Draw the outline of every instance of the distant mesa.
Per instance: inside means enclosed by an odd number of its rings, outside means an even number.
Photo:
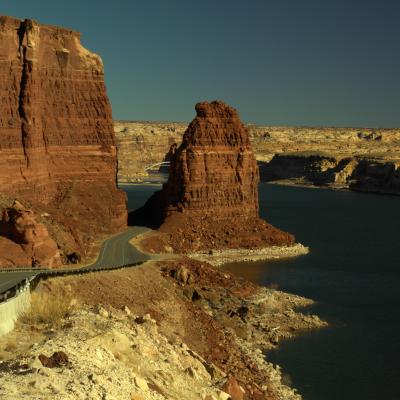
[[[0,136],[0,194],[29,205],[30,210],[51,215],[49,222],[53,227],[51,234],[59,247],[64,262],[68,259],[67,253],[86,256],[93,242],[100,237],[120,230],[126,226],[125,194],[116,188],[116,151],[111,108],[106,92],[102,59],[83,47],[80,42],[80,34],[65,28],[40,24],[29,19],[23,21],[10,17],[0,16],[0,95],[1,99]],[[17,263],[10,257],[3,257],[2,265],[7,264],[11,266]],[[7,204],[0,203],[3,209]]]
[[[197,115],[184,134],[182,144],[177,148],[173,148],[169,155],[171,162],[169,178],[163,189],[152,196],[143,208],[130,215],[130,223],[146,223],[158,228],[160,234],[157,239],[161,247],[170,246],[174,251],[184,253],[190,251],[225,248],[255,248],[273,245],[289,245],[294,243],[294,236],[276,228],[259,218],[258,192],[259,176],[258,167],[250,142],[248,132],[240,120],[236,110],[220,101],[197,103],[196,108]],[[155,249],[157,245],[156,241],[151,245]]]

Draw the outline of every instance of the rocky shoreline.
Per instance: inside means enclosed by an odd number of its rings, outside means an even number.
[[[158,245],[159,234],[155,231],[148,231],[133,238],[130,243],[141,251],[161,260],[170,259],[176,259],[182,257],[187,257],[194,260],[207,263],[213,266],[220,266],[229,263],[268,260],[274,260],[295,257],[309,254],[310,248],[300,243],[296,243],[289,246],[272,246],[260,248],[255,248],[249,249],[245,248],[233,249],[218,249],[207,251],[203,251],[183,254],[175,253],[171,247],[167,246],[160,247],[155,245],[156,241]]]
[[[214,400],[231,398],[235,400],[250,399],[273,399],[298,400],[302,397],[293,389],[283,384],[280,368],[267,362],[263,352],[278,345],[279,340],[297,335],[305,330],[325,327],[327,324],[316,316],[299,313],[297,308],[310,306],[313,301],[268,288],[262,288],[235,276],[220,271],[206,263],[181,258],[147,263],[141,267],[74,277],[57,278],[41,283],[36,292],[54,296],[61,296],[71,303],[70,312],[55,325],[22,320],[14,332],[0,339],[0,378],[2,382],[0,398],[14,399],[16,389],[20,399],[30,399],[35,394],[58,396],[63,399],[98,398],[106,396],[121,399],[193,399]],[[43,354],[47,357],[60,350],[68,356],[68,363],[51,368],[44,366],[38,357]]]
[[[290,185],[323,188],[329,188],[335,190],[347,190],[383,194],[400,195],[400,185],[399,160],[380,157],[361,157],[355,156],[345,157],[338,155],[326,155],[301,153],[275,155],[270,161],[264,162],[259,160],[260,174],[264,182],[281,183]]]
[[[234,249],[214,250],[210,252],[200,252],[188,254],[188,257],[199,261],[206,262],[214,266],[218,266],[229,263],[240,262],[254,261],[269,260],[295,257],[308,254],[310,250],[309,248],[299,243],[289,246],[274,246],[257,249]]]

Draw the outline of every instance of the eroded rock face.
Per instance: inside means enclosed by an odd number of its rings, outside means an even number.
[[[273,157],[271,161],[266,163],[260,162],[260,171],[262,179],[266,181],[272,181],[283,180],[291,184],[300,184],[320,186],[325,186],[342,189],[347,188],[352,190],[396,195],[400,195],[400,162],[369,158],[359,157],[349,157],[312,155],[300,153],[295,153],[288,155],[277,155]]]
[[[208,248],[243,247],[259,247],[269,245],[284,245],[293,243],[293,236],[277,229],[258,218],[258,189],[259,177],[257,163],[250,144],[248,132],[241,122],[235,109],[218,101],[210,103],[204,102],[196,105],[197,116],[190,124],[184,135],[182,143],[172,156],[169,179],[162,191],[155,194],[149,201],[144,209],[155,224],[161,224],[160,231],[169,235],[168,243],[177,251],[182,252]]]
[[[239,217],[252,218],[258,218],[258,167],[250,143],[247,131],[239,120],[236,110],[220,102],[200,103],[196,105],[197,117],[192,121],[184,135],[182,144],[171,159],[171,171],[169,180],[164,189],[166,201],[166,217],[172,213],[186,209],[200,217],[212,216],[214,220]]]
[[[12,207],[3,210],[0,225],[0,266],[10,266],[10,260],[22,266],[29,266],[36,267],[43,266],[52,268],[61,265],[61,259],[59,250],[55,241],[51,238],[45,225],[37,222],[34,212],[25,208],[21,203],[15,202]]]
[[[117,140],[118,154],[118,181],[122,183],[139,181],[149,174],[150,171],[156,171],[162,168],[161,163],[169,160],[166,154],[171,145],[180,142],[187,125],[178,123],[158,123],[114,121],[114,128]]]
[[[99,56],[88,51],[80,43],[80,34],[67,29],[39,24],[32,20],[21,21],[10,17],[0,17],[0,95],[2,99],[0,123],[0,189],[6,194],[24,200],[48,210],[57,221],[68,229],[74,237],[76,250],[85,253],[93,237],[118,230],[125,226],[126,220],[125,195],[116,188],[116,154],[111,107],[106,94],[102,61]]]
[[[309,127],[281,127],[248,125],[249,135],[256,158],[259,163],[261,180],[292,179],[306,185],[308,181],[324,182],[333,187],[337,184],[331,181],[335,178],[342,187],[354,190],[372,191],[380,193],[400,194],[397,181],[400,161],[400,129]],[[115,130],[118,141],[119,169],[119,181],[126,182],[140,180],[145,173],[145,169],[150,165],[157,165],[163,161],[172,141],[179,144],[187,126],[182,123],[136,122],[115,121]],[[394,163],[397,173],[387,179],[386,173],[377,179],[374,173],[370,178],[369,171],[382,168],[382,164],[389,164],[384,168],[390,168]],[[352,174],[348,171],[359,164],[351,180],[346,179]]]

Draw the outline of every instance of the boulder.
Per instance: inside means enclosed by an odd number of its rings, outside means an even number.
[[[245,390],[240,386],[235,378],[231,377],[225,382],[225,383],[223,387],[222,388],[223,391],[229,394],[232,400],[244,400],[245,398]]]
[[[38,357],[42,365],[47,368],[58,368],[68,364],[70,362],[66,353],[62,351],[56,351],[58,352],[54,352],[52,356],[48,357],[46,355],[42,354]]]
[[[33,211],[26,209],[21,203],[16,201],[12,206],[3,210],[0,225],[0,235],[8,239],[19,246],[10,246],[8,241],[0,240],[0,266],[7,266],[9,261],[10,257],[25,259],[26,266],[52,268],[61,265],[61,259],[59,250],[56,242],[51,238],[45,225],[36,221],[36,217]],[[13,254],[13,248],[20,250],[20,254]]]

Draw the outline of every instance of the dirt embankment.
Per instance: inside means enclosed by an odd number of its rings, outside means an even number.
[[[31,318],[25,318],[13,333],[1,339],[0,348],[4,361],[0,363],[0,398],[14,399],[17,392],[20,399],[57,397],[61,399],[100,398],[137,399],[228,399],[230,394],[232,399],[301,399],[295,391],[282,384],[280,370],[264,360],[262,351],[277,345],[280,339],[292,336],[301,331],[326,326],[319,318],[296,312],[296,308],[312,304],[310,300],[265,288],[260,288],[248,282],[216,270],[207,264],[187,259],[149,263],[139,268],[92,274],[80,277],[59,278],[41,283],[38,291],[53,296],[66,298],[72,306],[66,315],[61,317],[56,325],[39,323]],[[40,354],[49,357],[61,350],[67,358],[55,354],[56,368],[50,369],[42,365],[50,362]]]

